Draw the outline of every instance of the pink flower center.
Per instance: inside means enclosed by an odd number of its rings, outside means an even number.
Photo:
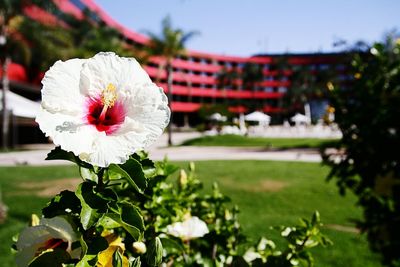
[[[120,128],[121,124],[124,122],[126,113],[125,112],[123,104],[117,100],[116,89],[112,84],[109,84],[99,97],[95,98],[89,98],[87,102],[87,112],[86,119],[88,124],[94,125],[99,132],[103,131],[108,135],[113,133]]]

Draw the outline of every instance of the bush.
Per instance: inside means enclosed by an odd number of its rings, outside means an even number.
[[[364,211],[364,220],[358,224],[367,235],[372,249],[382,254],[384,264],[391,266],[400,266],[400,133],[400,39],[395,42],[389,39],[386,44],[377,43],[371,47],[369,51],[355,53],[352,63],[351,74],[354,78],[350,86],[346,88],[337,85],[332,92],[332,103],[336,111],[336,120],[344,136],[338,146],[339,151],[344,152],[340,156],[334,157],[325,154],[325,162],[332,166],[329,178],[335,178],[342,193],[349,189],[358,196],[358,204],[362,206]]]
[[[42,211],[44,217],[40,220],[34,216],[30,227],[21,232],[15,247],[19,251],[17,257],[24,258],[32,248],[37,249],[34,258],[28,266],[60,266],[65,263],[69,266],[157,266],[163,264],[167,266],[313,266],[313,259],[308,250],[320,244],[326,245],[331,242],[321,234],[319,214],[315,213],[310,221],[303,220],[295,227],[276,227],[287,241],[287,246],[283,249],[278,249],[272,241],[262,237],[256,244],[252,245],[243,234],[237,216],[238,210],[215,184],[211,194],[201,194],[202,183],[195,177],[195,165],[190,163],[188,171],[181,170],[176,178],[171,180],[171,176],[179,169],[166,161],[153,163],[145,153],[133,154],[125,164],[113,165],[107,168],[98,168],[84,162],[72,154],[57,148],[49,154],[48,159],[68,159],[78,164],[83,181],[75,192],[63,191],[52,199]],[[52,236],[46,243],[31,238],[42,239],[44,232]]]

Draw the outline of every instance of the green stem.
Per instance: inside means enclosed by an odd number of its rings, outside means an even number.
[[[105,169],[104,168],[100,168],[100,169],[97,174],[98,178],[98,187],[99,189],[103,189],[104,187],[104,183],[103,178]]]

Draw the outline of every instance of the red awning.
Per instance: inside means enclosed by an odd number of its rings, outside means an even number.
[[[200,105],[199,103],[195,103],[177,102],[172,102],[172,111],[175,112],[193,112],[197,111],[200,107]]]
[[[14,63],[10,63],[8,67],[7,74],[8,72],[8,78],[13,81],[23,82],[27,82],[28,80],[27,74],[25,68],[21,65]],[[3,75],[2,70],[0,70],[0,77],[4,76]]]

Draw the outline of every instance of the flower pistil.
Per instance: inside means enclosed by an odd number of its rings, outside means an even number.
[[[101,101],[103,105],[103,108],[99,117],[100,120],[104,120],[108,109],[113,107],[117,99],[116,88],[112,83],[109,83],[106,89],[103,90],[101,96]]]

